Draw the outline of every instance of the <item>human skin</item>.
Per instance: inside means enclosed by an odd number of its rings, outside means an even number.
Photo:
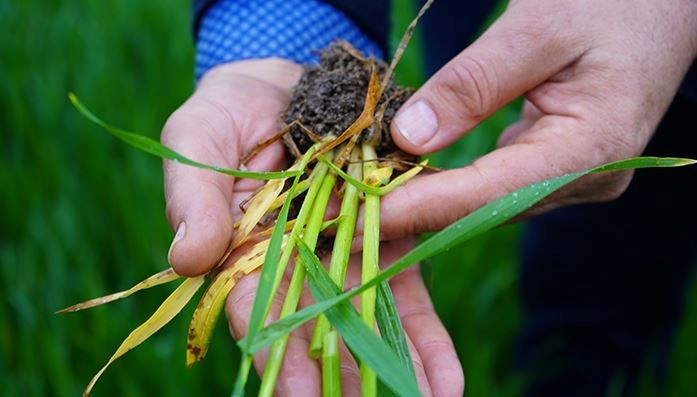
[[[278,132],[277,117],[290,99],[290,91],[302,72],[300,65],[277,59],[231,62],[211,70],[204,75],[192,97],[170,117],[162,132],[162,143],[197,161],[238,169],[240,157],[260,142]],[[190,276],[204,273],[210,270],[224,253],[233,234],[232,223],[240,217],[239,203],[255,191],[262,182],[250,180],[237,180],[228,176],[167,161],[164,166],[167,215],[171,225],[178,230],[169,253],[169,262],[179,274]],[[436,314],[418,269],[412,268],[390,281],[408,340],[419,385],[424,395],[461,396],[464,386],[463,373],[451,340]],[[321,394],[321,374],[318,362],[310,359],[307,354],[312,333],[312,324],[299,328],[291,334],[277,384],[277,395],[284,396],[303,389],[303,395],[316,396]],[[230,294],[226,308],[231,333],[238,339],[245,335],[260,273],[255,272],[240,280]],[[250,170],[274,170],[284,167],[286,149],[278,142],[261,152],[245,165]],[[357,396],[361,393],[358,366],[342,344],[342,387],[344,396]],[[413,239],[407,237],[382,244],[381,265],[388,265],[413,246]],[[360,283],[360,255],[352,255],[345,285],[352,288]],[[284,279],[270,311],[269,320],[277,319],[288,279]],[[264,353],[255,356],[255,367],[262,374],[266,358]],[[300,301],[301,307],[311,303],[309,293],[305,290]]]
[[[399,111],[391,126],[393,139],[403,150],[416,154],[430,153],[447,146],[505,104],[518,97],[525,97],[521,120],[507,129],[499,140],[497,149],[468,166],[415,179],[384,198],[382,216],[382,238],[389,239],[420,232],[438,230],[496,198],[523,186],[548,178],[587,169],[600,164],[641,154],[669,105],[697,52],[697,0],[628,0],[513,0],[503,15],[474,43],[454,58],[426,82]],[[628,187],[632,172],[616,172],[590,175],[556,193],[525,215],[529,216],[571,204],[608,201],[616,198]],[[449,203],[435,208],[432,202]]]
[[[409,236],[419,232],[437,230],[497,197],[540,180],[642,153],[697,52],[697,0],[584,0],[512,0],[507,10],[484,35],[435,74],[401,109],[391,126],[394,141],[405,151],[422,155],[443,148],[472,129],[479,122],[516,97],[526,97],[521,120],[502,133],[498,149],[463,168],[417,177],[383,198],[381,224],[385,265],[410,246]],[[241,154],[278,130],[277,115],[289,100],[289,91],[301,72],[298,66],[282,60],[239,61],[214,68],[205,74],[192,97],[170,117],[162,133],[162,142],[195,160],[237,169]],[[185,275],[202,274],[214,266],[229,244],[238,203],[256,189],[258,182],[233,178],[171,162],[164,163],[168,220],[177,233],[168,257],[176,272]],[[394,282],[393,289],[417,363],[420,384],[425,393],[440,396],[462,395],[463,377],[453,346],[434,312],[418,271],[410,270]],[[535,214],[574,203],[608,201],[621,195],[632,177],[630,171],[589,176],[551,196],[527,214]],[[292,335],[279,381],[279,395],[287,395],[298,389],[319,395],[319,368],[306,357],[309,330],[303,327]],[[255,273],[241,280],[229,297],[226,310],[234,336],[243,336],[258,277]],[[246,165],[251,170],[271,170],[283,166],[283,149],[280,144],[267,149]],[[348,396],[359,390],[355,365],[345,353],[344,378]],[[256,359],[257,368],[263,367],[263,355]],[[434,200],[449,205],[433,208]]]

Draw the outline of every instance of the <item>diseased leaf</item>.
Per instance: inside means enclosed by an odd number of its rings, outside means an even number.
[[[101,297],[92,299],[60,310],[56,312],[57,314],[62,313],[73,312],[90,308],[104,304],[127,297],[138,291],[167,283],[181,277],[176,274],[172,268],[168,268],[147,278],[129,289]]]
[[[414,264],[431,257],[505,223],[562,187],[590,173],[607,171],[646,168],[676,167],[696,164],[697,160],[676,158],[636,157],[607,164],[582,172],[569,174],[553,178],[524,187],[506,195],[484,206],[452,224],[418,245],[370,281],[331,299],[324,300],[277,321],[258,332],[253,340],[242,340],[238,344],[249,353],[255,353],[271,343],[278,338],[288,333],[327,310],[394,276]]]
[[[74,93],[70,93],[69,98],[74,107],[86,118],[105,129],[111,134],[129,145],[143,151],[165,159],[174,160],[184,164],[200,168],[212,170],[221,173],[241,178],[258,179],[264,180],[290,177],[301,174],[301,171],[271,172],[256,172],[231,169],[210,165],[204,164],[188,158],[170,149],[156,141],[148,137],[114,127],[106,123],[95,115],[80,102]]]
[[[207,352],[215,325],[219,317],[228,294],[239,279],[257,269],[263,264],[266,251],[269,246],[269,240],[265,240],[256,244],[247,252],[235,261],[234,265],[225,269],[218,273],[203,295],[192,317],[187,337],[187,353],[186,362],[189,367],[204,358]]]
[[[192,278],[186,278],[182,284],[162,303],[151,317],[130,333],[105,365],[92,379],[84,391],[83,396],[88,396],[98,379],[110,364],[130,350],[136,347],[155,333],[175,317],[189,301],[204,282],[206,276],[200,276]]]

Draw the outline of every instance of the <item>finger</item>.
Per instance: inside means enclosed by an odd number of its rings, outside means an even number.
[[[399,187],[383,198],[381,210],[381,234],[383,239],[392,239],[421,232],[439,230],[487,203],[519,188],[549,178],[572,172],[578,172],[609,161],[634,155],[633,149],[589,135],[590,128],[581,121],[570,117],[544,116],[512,145],[501,148],[483,157],[466,167],[418,177]],[[596,202],[612,200],[624,191],[629,181],[627,173],[602,173],[587,176],[563,189],[546,199],[548,209],[580,202]]]
[[[579,42],[572,38],[563,22],[568,19],[561,7],[547,5],[548,13],[540,15],[537,2],[521,2],[512,6],[474,43],[454,58],[427,81],[407,102],[397,114],[391,126],[392,137],[399,147],[410,153],[425,154],[443,148],[471,129],[482,120],[505,104],[541,83],[580,57],[586,49],[586,43]]]
[[[289,99],[288,87],[300,73],[300,67],[291,63],[279,61],[252,61],[234,63],[213,69],[204,76],[193,96],[170,117],[163,130],[162,140],[165,145],[197,161],[228,168],[239,168],[239,161],[242,151],[252,147],[278,131],[277,116]],[[168,161],[164,168],[168,220],[177,233],[169,252],[170,263],[180,275],[192,275],[204,273],[215,266],[227,247],[232,236],[231,196],[235,179],[229,176]],[[279,143],[262,152],[246,166],[251,169],[270,170],[281,158],[282,148]],[[244,181],[234,188],[252,190],[260,183]],[[269,81],[261,80],[257,74],[273,76]]]
[[[225,251],[232,235],[232,222],[230,208],[234,178],[208,170],[200,169],[172,161],[165,161],[164,166],[165,188],[168,220],[173,229],[177,231],[169,251],[168,258],[170,263],[179,274],[190,276],[204,273],[214,266]],[[197,161],[228,168],[238,168],[237,155],[240,145],[234,137],[235,123],[223,113],[210,106],[205,96],[205,92],[194,96],[170,117],[163,130],[161,140],[167,146]]]
[[[342,396],[349,397],[360,397],[361,393],[361,384],[359,368],[357,363],[340,336],[339,341],[339,350],[341,362],[340,364],[341,372],[341,382]]]
[[[435,396],[461,396],[464,391],[464,375],[451,339],[435,312],[429,295],[423,283],[418,267],[413,267],[391,279],[390,283],[405,331],[413,345],[414,349],[412,356],[419,359],[414,361],[417,368],[419,360],[430,391]]]

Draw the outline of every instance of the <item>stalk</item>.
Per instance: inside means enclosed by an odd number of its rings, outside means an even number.
[[[322,183],[329,170],[327,166],[323,164],[318,164],[311,174],[311,181],[306,195],[293,227],[291,231],[291,235],[295,235],[299,234],[305,225],[311,213],[315,199],[321,189]],[[279,260],[279,264],[277,272],[274,279],[273,292],[275,294],[281,281],[293,250],[292,244],[288,244],[284,247]],[[265,308],[264,319],[268,316],[271,303]]]
[[[366,283],[376,276],[379,271],[380,214],[380,197],[366,193],[364,207],[364,226],[361,283]],[[361,318],[368,327],[374,329],[375,319],[376,289],[372,287],[361,294],[360,304]],[[377,378],[373,370],[366,363],[361,363],[360,368],[361,388],[363,397],[375,397],[377,393]],[[375,147],[365,142],[362,146],[364,178],[377,168]]]
[[[336,174],[333,172],[325,173],[325,177],[316,181],[321,183],[315,201],[308,207],[312,207],[302,239],[310,248],[314,250],[323,221],[325,210],[336,181]],[[260,389],[259,396],[269,397],[273,396],[276,382],[282,363],[288,340],[288,334],[272,344],[269,354]],[[297,256],[295,266],[279,318],[283,318],[295,312],[304,285],[305,275],[305,268]],[[315,167],[327,166],[321,163]],[[310,187],[311,190],[315,182],[314,180]],[[305,201],[302,208],[306,207]],[[332,156],[328,152],[326,155]]]
[[[331,331],[326,333],[323,339],[322,362],[322,383],[323,397],[341,397],[341,379],[340,358],[338,346],[338,335],[336,331]]]
[[[328,271],[333,281],[341,288],[343,288],[345,277],[350,255],[358,213],[360,191],[353,185],[346,183],[341,205],[340,212],[341,221],[337,227],[331,258]],[[320,315],[317,320],[310,346],[309,353],[310,357],[318,359],[322,353],[322,346],[325,336],[331,327],[329,321],[324,315]],[[357,149],[351,153],[351,162],[348,168],[348,174],[357,179],[362,179],[362,166],[360,163],[361,156]]]

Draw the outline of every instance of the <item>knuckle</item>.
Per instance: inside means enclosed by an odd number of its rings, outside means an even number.
[[[492,68],[488,68],[486,64],[480,60],[467,55],[461,55],[434,76],[434,88],[436,94],[445,106],[458,106],[457,113],[465,113],[469,118],[480,120],[484,118],[497,100],[499,88]]]

